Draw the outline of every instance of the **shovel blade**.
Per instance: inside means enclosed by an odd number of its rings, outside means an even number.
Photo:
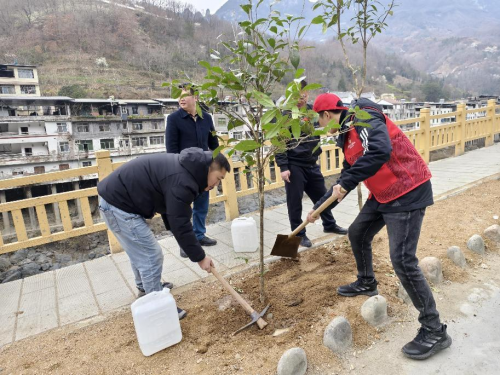
[[[298,254],[298,250],[300,245],[301,239],[300,237],[294,236],[289,237],[288,235],[282,235],[278,234],[275,243],[271,252],[271,255],[279,256],[284,257],[297,258]]]

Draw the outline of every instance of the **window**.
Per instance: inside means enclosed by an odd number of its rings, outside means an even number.
[[[13,85],[0,85],[0,94],[15,94],[15,86]]]
[[[68,170],[69,168],[69,164],[60,164],[59,166],[59,170]]]
[[[141,123],[133,123],[133,130],[142,130],[143,128],[143,124]]]
[[[68,132],[67,125],[66,123],[57,123],[57,132],[60,133],[64,133]]]
[[[29,132],[29,131],[28,127],[20,127],[20,133],[23,134],[28,134]]]
[[[77,132],[84,133],[82,132],[88,133],[89,131],[89,125],[78,125],[77,128]]]
[[[108,124],[102,124],[100,125],[99,126],[99,132],[109,132],[110,130],[110,125]]]
[[[85,151],[85,152],[94,150],[93,149],[93,144],[91,140],[77,140],[79,141],[75,141],[75,143],[77,146],[79,151]]]
[[[123,130],[127,130],[127,123],[123,123],[122,126]]]
[[[164,144],[164,136],[151,136],[150,139],[150,145],[160,145]]]
[[[25,156],[32,156],[32,148],[26,148],[24,149],[25,153]]]
[[[34,71],[31,69],[18,69],[18,78],[24,78],[33,79],[34,77]]]
[[[227,123],[226,118],[222,117],[219,117],[218,120],[218,126],[226,126]]]
[[[138,113],[138,106],[132,106],[132,113],[135,115],[139,114]]]
[[[147,137],[136,137],[132,138],[132,146],[135,147],[147,146]]]
[[[121,113],[124,114],[128,114],[127,109],[126,107],[121,107]]]
[[[119,141],[120,147],[129,147],[129,140],[127,139],[123,139]]]
[[[67,142],[60,142],[59,145],[59,151],[62,152],[69,152],[69,143]]]
[[[45,167],[43,166],[35,166],[34,169],[34,173],[36,174],[45,173]]]
[[[153,122],[152,125],[152,129],[155,130],[161,130],[162,128],[161,129],[161,124],[157,122]]]
[[[82,164],[83,167],[88,167],[92,166],[92,162],[90,161],[83,161]]]
[[[240,132],[234,132],[233,134],[233,138],[237,140],[241,140],[242,138],[242,133]]]
[[[18,175],[23,175],[24,173],[24,171],[13,171],[12,174],[13,176]]]
[[[21,93],[24,94],[36,94],[36,86],[34,85],[22,85],[20,86],[21,90]]]
[[[114,149],[114,139],[101,139],[100,141],[101,149]]]

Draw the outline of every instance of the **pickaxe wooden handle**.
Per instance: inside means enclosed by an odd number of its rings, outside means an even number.
[[[260,314],[255,311],[247,301],[238,293],[231,286],[216,270],[215,268],[211,268],[212,274],[219,280],[226,290],[230,293],[249,315],[253,318],[256,314]],[[262,329],[267,326],[267,322],[260,317],[256,322],[259,328]]]

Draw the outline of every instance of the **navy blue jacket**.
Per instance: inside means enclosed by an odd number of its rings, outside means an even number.
[[[217,137],[211,133],[216,131],[215,130],[212,118],[208,113],[202,112],[203,118],[198,117],[196,123],[193,119],[193,117],[181,108],[167,117],[167,124],[165,133],[167,153],[180,153],[182,150],[193,147],[201,148],[205,151],[214,150],[219,146]]]

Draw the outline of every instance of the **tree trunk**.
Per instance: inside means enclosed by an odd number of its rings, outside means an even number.
[[[258,190],[259,202],[260,232],[259,236],[260,240],[260,244],[259,248],[260,256],[259,272],[260,278],[260,299],[261,303],[264,303],[266,299],[265,291],[264,270],[264,211],[265,205],[264,188],[265,184],[264,173],[264,167],[262,164],[261,160],[258,160]]]
[[[362,183],[358,184],[357,189],[358,203],[360,212],[363,206],[363,198],[362,193],[361,184]]]

